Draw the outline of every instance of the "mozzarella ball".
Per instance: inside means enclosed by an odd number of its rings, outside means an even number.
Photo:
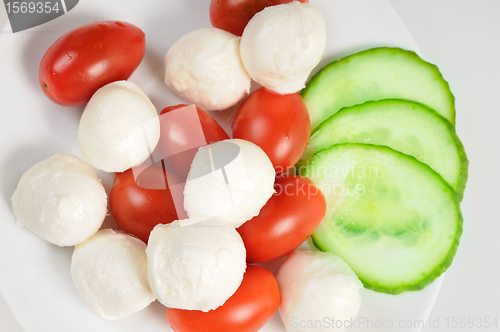
[[[253,80],[272,91],[281,94],[288,94],[296,92],[305,87],[305,83],[312,70],[319,62],[323,55],[326,45],[326,28],[324,20],[319,10],[310,5],[295,1],[290,3],[267,7],[256,15],[249,21],[242,34],[240,51],[243,64]]]
[[[354,319],[358,313],[361,305],[360,289],[362,285],[358,278],[349,266],[339,257],[331,253],[315,251],[296,251],[289,255],[278,271],[277,280],[282,298],[279,311],[287,332],[303,330],[296,328],[302,322],[321,320],[325,317],[332,318],[339,321]],[[307,329],[307,331],[316,332],[331,331],[331,326],[325,325]],[[337,329],[341,332],[345,329]]]
[[[88,240],[76,246],[72,256],[71,267],[71,274],[77,290],[86,304],[98,315],[109,320],[116,320],[141,310],[148,306],[155,298],[148,283],[147,274],[147,266],[146,245],[135,237],[109,229],[105,229],[98,232]]]
[[[250,90],[251,79],[243,66],[240,56],[240,38],[226,31],[215,28],[202,28],[189,33],[180,38],[168,51],[165,57],[165,84],[186,101],[206,110],[222,110],[232,106],[239,102]]]
[[[274,185],[275,173],[272,163],[264,151],[252,142],[239,139],[229,139],[202,147],[197,152],[192,163],[184,189],[184,206],[189,218],[201,217],[207,219],[215,217],[237,228],[248,220],[259,214],[260,210],[274,193]]]
[[[160,302],[170,308],[207,311],[217,308],[233,295],[241,283],[246,267],[246,251],[241,237],[233,227],[216,220],[205,220],[200,218],[174,222],[166,225],[160,224],[153,229],[150,235],[147,249],[149,282],[154,293]]]
[[[88,103],[81,117],[78,134],[79,145],[83,155],[90,164],[99,169],[109,172],[122,172],[132,167],[140,164],[148,158],[158,143],[160,134],[160,123],[156,109],[142,90],[134,83],[126,81],[116,81],[97,90]]]
[[[26,227],[45,240],[58,246],[72,246],[84,241],[93,235],[101,227],[107,212],[107,196],[99,177],[92,167],[77,157],[69,154],[59,153],[34,165],[23,174],[11,199],[14,213],[18,222]]]

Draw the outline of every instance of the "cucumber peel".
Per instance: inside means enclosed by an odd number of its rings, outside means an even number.
[[[462,218],[457,195],[447,182],[427,165],[412,157],[384,146],[344,142],[316,152],[301,174],[314,181],[323,192],[327,201],[327,212],[321,224],[312,235],[313,242],[320,250],[334,253],[344,259],[358,276],[366,288],[385,293],[396,294],[406,291],[422,289],[445,271],[451,264],[456,252],[462,232]]]

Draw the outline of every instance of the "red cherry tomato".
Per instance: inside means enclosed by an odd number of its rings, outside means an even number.
[[[171,192],[168,188],[168,181],[166,181],[166,174],[162,168],[154,166],[150,166],[137,176],[137,183],[134,176],[133,169],[129,169],[122,173],[116,173],[109,198],[111,211],[119,228],[126,232],[135,236],[147,243],[151,230],[158,224],[166,224],[178,219],[177,214]],[[168,178],[178,182],[175,175],[168,173]]]
[[[118,21],[96,21],[84,25],[70,31],[58,39],[47,51],[41,61],[39,69],[39,79],[40,85],[47,96],[55,103],[66,106],[74,106],[86,104],[94,93],[101,87],[114,81],[128,79],[141,62],[145,53],[145,35],[142,30],[129,23]]]
[[[200,146],[230,138],[216,121],[212,117],[202,110],[196,107],[198,118],[194,119],[187,113],[188,109],[179,111],[179,116],[171,117],[163,117],[162,115],[187,106],[189,105],[180,104],[175,106],[167,107],[162,110],[160,114],[160,123],[161,127],[160,136],[160,140],[158,144],[158,149],[163,157],[171,156],[165,159],[166,167],[174,172],[182,179],[186,179],[188,173],[193,159]],[[200,124],[202,132],[196,132],[196,128],[200,129]]]
[[[299,176],[285,176],[276,178],[275,187],[276,192],[269,200],[257,216],[245,223],[237,229],[243,240],[247,251],[247,262],[267,262],[281,257],[288,254],[294,250],[310,236],[323,219],[326,211],[326,202],[322,193],[310,179]]]
[[[239,1],[231,0],[212,0],[210,6],[210,20],[213,26],[227,31],[236,35],[241,36],[246,25],[251,18],[258,12],[269,6],[277,5],[291,2],[294,0],[237,0]],[[310,0],[298,0],[303,3],[308,3]]]
[[[310,121],[306,105],[298,93],[283,95],[276,94],[264,88],[259,88],[249,95],[244,101],[238,110],[232,125],[233,137],[247,140],[256,144],[266,152],[274,166],[277,174],[281,174],[297,163],[306,148],[310,133]]]
[[[216,309],[207,312],[186,310],[167,308],[166,317],[172,328],[177,332],[255,332],[264,326],[267,321],[271,318],[278,308],[280,303],[280,296],[277,284],[275,278],[269,271],[262,267],[249,265],[244,275],[242,283],[235,293],[221,306]]]

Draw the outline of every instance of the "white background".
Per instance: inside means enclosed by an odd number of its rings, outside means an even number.
[[[497,103],[500,93],[500,1],[496,0],[388,0],[396,10],[407,27],[427,61],[438,64],[443,76],[448,80],[456,98],[457,122],[456,127],[464,145],[470,161],[469,178],[462,207],[464,218],[464,231],[455,261],[446,274],[440,294],[430,315],[432,320],[439,319],[439,329],[427,328],[423,331],[475,331],[479,329],[446,328],[447,319],[467,317],[497,317],[500,321],[500,288],[499,284],[500,264],[500,219],[498,213],[500,206],[500,178],[498,174],[500,161],[500,110]],[[22,331],[0,295],[0,331],[21,332]],[[0,44],[0,53],[7,51]]]

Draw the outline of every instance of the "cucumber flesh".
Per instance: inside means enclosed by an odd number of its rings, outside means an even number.
[[[334,145],[315,154],[305,169],[303,174],[313,180],[322,191],[327,201],[327,212],[321,224],[312,235],[313,242],[320,250],[334,253],[346,261],[366,287],[381,292],[395,294],[405,291],[421,289],[431,282],[449,267],[456,252],[462,231],[462,217],[455,192],[442,178],[427,165],[420,162],[414,158],[384,146],[352,143]]]
[[[335,144],[344,143],[364,143],[388,146],[393,149],[412,156],[422,162],[427,164],[447,181],[457,193],[461,202],[468,174],[468,162],[463,146],[452,125],[435,111],[421,104],[405,100],[391,99],[376,101],[370,101],[360,105],[344,108],[323,122],[312,134],[307,147],[297,166],[302,168],[315,152]]]
[[[381,47],[363,51],[333,62],[326,66],[310,80],[301,94],[309,110],[312,129],[342,108],[363,103],[370,100],[376,100],[392,98],[412,100],[426,105],[434,109],[454,125],[455,119],[454,97],[447,83],[436,66],[421,59],[416,53],[398,48]]]

